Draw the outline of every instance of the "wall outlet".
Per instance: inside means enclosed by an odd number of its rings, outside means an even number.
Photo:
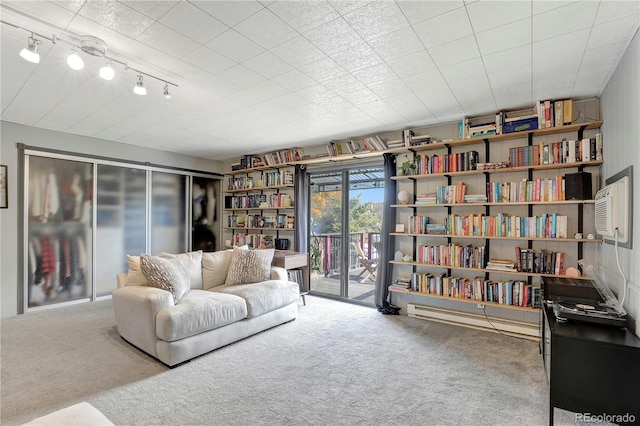
[[[485,305],[483,304],[477,304],[477,308],[480,309],[484,310],[485,309]]]

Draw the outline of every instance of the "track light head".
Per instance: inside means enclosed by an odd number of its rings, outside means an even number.
[[[138,74],[138,80],[133,90],[135,94],[140,95],[146,95],[147,93],[146,89],[143,82],[143,78],[142,74]]]
[[[168,83],[165,83],[163,94],[164,94],[165,98],[169,99],[171,96],[170,91],[169,93],[169,88]]]
[[[67,59],[67,63],[72,69],[77,70],[82,70],[84,67],[84,62],[74,49]]]
[[[100,68],[99,72],[99,76],[105,80],[109,81],[114,79],[115,72],[110,61],[106,64],[106,65]]]
[[[27,61],[35,64],[39,63],[40,59],[40,55],[37,53],[38,49],[38,45],[41,44],[41,41],[34,38],[32,33],[28,38],[28,43],[27,47],[23,48],[20,53],[20,56]]]

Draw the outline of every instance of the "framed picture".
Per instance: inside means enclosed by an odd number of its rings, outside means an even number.
[[[6,165],[0,165],[0,208],[8,208],[8,189],[7,176],[8,174]]]

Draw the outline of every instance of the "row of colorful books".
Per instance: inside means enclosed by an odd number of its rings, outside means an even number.
[[[230,166],[232,171],[242,170],[289,163],[305,159],[303,148],[291,148],[289,149],[284,149],[263,154],[249,154],[242,157],[238,163],[234,163]]]
[[[447,235],[466,236],[505,237],[538,238],[567,238],[567,230],[568,216],[555,213],[544,213],[539,216],[526,217],[507,214],[501,212],[494,216],[489,216],[482,214],[459,215],[454,213],[448,215],[445,219],[445,227]]]
[[[289,170],[278,170],[280,171],[263,172],[260,177],[248,176],[229,176],[227,188],[229,190],[252,189],[258,189],[268,187],[287,185],[293,185],[293,172]]]
[[[293,229],[294,217],[283,214],[273,215],[237,215],[233,214],[228,216],[227,221],[227,226],[234,228],[250,228]]]
[[[557,177],[544,179],[539,178],[529,181],[525,180],[514,182],[489,182],[487,185],[487,199],[491,202],[495,203],[506,202],[540,202],[561,201],[565,201],[565,180],[563,176],[555,176]]]
[[[416,252],[417,262],[445,266],[473,268],[484,268],[486,265],[486,246],[477,247],[470,245],[465,246],[454,243],[444,245],[421,245],[417,247]]]
[[[259,234],[241,233],[235,233],[233,236],[233,245],[238,246],[246,245],[251,248],[258,249],[263,249],[274,248],[274,239],[272,235]]]
[[[439,155],[420,154],[415,156],[414,161],[415,166],[412,173],[419,175],[457,172],[475,170],[479,160],[479,155],[477,151],[469,151]]]

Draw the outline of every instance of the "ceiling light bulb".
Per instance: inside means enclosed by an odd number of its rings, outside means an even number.
[[[84,68],[84,62],[80,56],[74,51],[73,51],[71,55],[69,55],[67,59],[67,63],[72,69],[76,70],[80,70]]]
[[[164,93],[165,98],[169,99],[171,96],[170,92],[169,91],[168,83],[165,83],[164,90],[163,95]]]
[[[115,73],[113,67],[112,68],[110,61],[108,64],[100,68],[99,72],[99,76],[105,80],[109,81],[113,80]]]
[[[33,33],[28,39],[28,46],[22,49],[20,53],[21,57],[29,62],[37,64],[40,60],[40,56],[37,52],[38,46],[41,42],[33,38]]]
[[[146,89],[144,86],[142,73],[138,75],[138,80],[133,90],[135,94],[140,95],[146,95],[147,93]]]

